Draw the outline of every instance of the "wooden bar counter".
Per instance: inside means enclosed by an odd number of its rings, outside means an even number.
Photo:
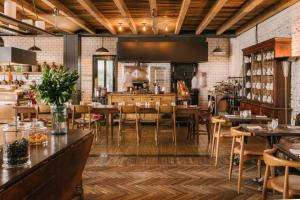
[[[138,102],[160,102],[160,104],[171,104],[171,102],[176,102],[176,95],[175,93],[161,94],[140,94],[120,93],[113,93],[108,95],[108,103],[111,104],[116,104],[122,102],[124,102],[130,104],[134,104]]]
[[[68,134],[63,136],[57,136],[49,135],[47,146],[30,146],[30,154],[31,166],[24,168],[16,168],[4,169],[2,166],[2,160],[1,158],[0,171],[0,199],[12,200],[21,199],[45,199],[49,200],[72,199],[75,195],[83,196],[82,185],[82,173],[87,160],[93,138],[92,131],[70,130]]]

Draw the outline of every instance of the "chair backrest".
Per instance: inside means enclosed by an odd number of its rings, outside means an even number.
[[[239,129],[242,129],[238,126],[239,127],[231,127],[230,131],[231,135],[231,136],[236,137],[250,136],[253,135],[249,132],[243,131]]]
[[[48,105],[38,105],[37,108],[37,112],[40,114],[50,114],[51,113],[50,106]]]
[[[90,112],[90,107],[87,105],[74,105],[73,107],[73,111],[74,113],[83,114],[89,114]]]
[[[158,113],[163,114],[168,114],[166,113],[174,114],[176,110],[176,107],[174,106],[166,105],[162,105],[158,107]]]
[[[229,108],[229,104],[227,100],[228,99],[222,99],[218,102],[217,107],[217,111],[220,112],[227,112]]]
[[[123,114],[135,114],[137,110],[137,107],[134,105],[122,105],[124,106],[120,106],[119,109],[120,113]]]
[[[211,122],[214,123],[225,123],[226,122],[225,119],[221,118],[223,117],[218,116],[215,116],[211,117]]]
[[[293,161],[287,160],[282,159],[275,156],[274,156],[277,150],[276,148],[272,148],[274,149],[269,149],[264,151],[263,156],[265,164],[269,166],[276,167],[291,167],[300,168],[300,162]]]

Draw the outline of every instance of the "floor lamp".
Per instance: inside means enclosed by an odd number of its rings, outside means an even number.
[[[288,116],[288,98],[287,94],[288,96],[287,85],[287,81],[289,74],[291,62],[289,61],[282,61],[282,68],[284,77],[285,93],[285,123],[287,126]]]

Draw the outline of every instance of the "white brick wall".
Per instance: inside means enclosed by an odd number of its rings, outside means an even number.
[[[41,52],[37,52],[37,59],[38,63],[42,63],[45,61],[49,63],[55,62],[55,63],[59,64],[63,64],[63,37],[36,37],[36,46],[37,46],[43,50]],[[2,38],[4,39],[5,47],[14,47],[24,49],[29,49],[32,45],[33,47],[33,37],[25,37],[13,36],[15,37],[7,36],[3,36]]]
[[[82,96],[82,100],[85,101],[91,101],[92,93],[92,79],[93,59],[93,55],[97,55],[96,50],[101,47],[102,42],[102,38],[100,37],[82,37],[81,40],[82,45],[81,54],[81,78]],[[113,37],[104,37],[103,40],[103,46],[109,50],[109,55],[116,55],[116,46],[117,38]]]
[[[292,56],[300,56],[300,2],[299,2],[258,25],[258,43],[274,37],[292,37]],[[248,46],[255,44],[255,28],[252,29],[242,34],[238,37],[234,39],[231,39],[231,41],[233,52],[232,63],[233,63],[231,72],[229,73],[234,76],[240,69],[242,65],[242,49]],[[300,61],[296,62],[298,63],[293,63],[291,73],[292,82],[291,93],[291,104],[293,111],[292,118],[292,122],[296,114],[300,113]]]

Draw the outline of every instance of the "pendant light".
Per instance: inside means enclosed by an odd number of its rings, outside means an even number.
[[[35,45],[35,37],[33,37],[34,45],[27,50],[37,52],[39,51],[42,51],[40,48]]]
[[[0,47],[4,47],[4,41],[2,37],[0,37]]]
[[[102,47],[97,49],[96,52],[99,53],[108,53],[109,51],[109,50],[103,47],[103,36],[102,38]]]
[[[37,47],[35,44],[35,37],[37,36],[34,36],[33,39],[34,43],[33,46],[28,49],[28,50],[36,52],[41,51],[42,51],[41,48]],[[35,0],[32,1],[34,7],[34,11],[36,16],[36,21],[38,21],[38,16],[36,10]]]
[[[219,46],[219,39],[218,37],[217,46],[212,52],[214,56],[215,55],[220,56],[225,55],[225,51]]]

